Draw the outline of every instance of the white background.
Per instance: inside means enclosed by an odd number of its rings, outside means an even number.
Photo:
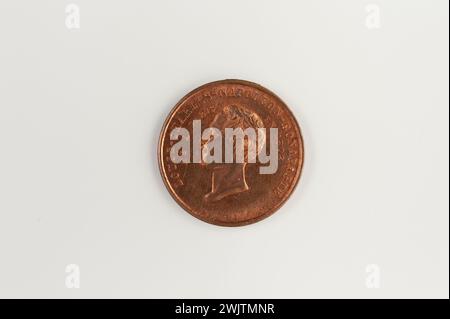
[[[67,29],[65,8],[69,1],[1,0],[0,5],[0,297],[284,297],[288,298],[317,297],[448,297],[449,267],[448,162],[448,0],[442,0],[250,1],[128,1],[73,0],[80,8],[80,29]],[[260,83],[280,95],[295,113],[305,138],[306,160],[299,186],[284,207],[271,217],[256,224],[239,228],[226,228],[209,225],[191,217],[174,202],[163,185],[157,166],[156,147],[161,126],[170,109],[185,93],[206,82],[234,77]],[[68,289],[65,285],[67,264],[78,264],[81,271],[80,289]],[[380,269],[380,288],[371,289],[366,287],[366,266],[375,263]],[[381,28],[368,29],[366,4],[379,4]]]

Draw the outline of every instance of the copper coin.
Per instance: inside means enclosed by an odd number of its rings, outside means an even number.
[[[296,119],[283,101],[269,90],[257,84],[241,80],[224,80],[206,84],[192,91],[182,98],[171,111],[162,128],[158,149],[158,156],[161,175],[168,190],[177,203],[194,217],[212,224],[224,226],[238,226],[250,224],[261,220],[272,214],[282,206],[290,196],[298,182],[301,173],[304,156],[302,135]]]

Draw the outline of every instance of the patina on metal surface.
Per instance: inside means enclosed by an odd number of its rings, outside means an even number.
[[[300,177],[304,157],[303,140],[299,126],[295,118],[284,102],[272,92],[257,84],[241,80],[223,80],[206,84],[194,90],[181,99],[168,116],[163,126],[158,147],[158,156],[161,175],[168,190],[179,205],[192,215],[208,223],[224,226],[242,226],[262,220],[272,214],[282,206],[292,193]],[[249,161],[247,154],[243,163],[213,162],[208,164],[191,159],[197,155],[185,154],[186,162],[173,162],[171,150],[179,140],[172,132],[178,128],[189,134],[185,139],[190,139],[189,146],[194,154],[196,145],[201,149],[206,141],[195,132],[195,120],[200,124],[201,132],[212,127],[222,132],[228,127],[245,129],[250,127],[256,129],[264,128],[268,132],[272,127],[277,129],[277,141],[272,140],[268,135],[261,144],[258,134],[257,152],[277,149],[277,166],[275,172],[261,173],[263,167],[267,167],[267,163]],[[250,141],[244,145],[248,149]]]

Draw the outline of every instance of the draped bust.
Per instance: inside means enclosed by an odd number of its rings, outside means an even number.
[[[211,179],[211,191],[204,196],[204,201],[209,202],[218,201],[228,196],[240,193],[249,190],[245,173],[249,158],[255,158],[261,151],[265,145],[266,141],[265,135],[258,135],[258,139],[253,139],[247,138],[243,139],[243,162],[223,163],[214,163],[206,164],[207,167],[212,170]],[[264,124],[262,120],[256,113],[241,105],[232,104],[223,108],[214,118],[209,126],[218,129],[226,139],[232,139],[224,142],[233,144],[233,154],[237,154],[236,149],[237,142],[234,137],[224,133],[226,128],[231,129],[239,128],[243,130],[248,128],[252,128],[256,131],[260,128],[264,128]],[[254,143],[257,145],[250,145]]]

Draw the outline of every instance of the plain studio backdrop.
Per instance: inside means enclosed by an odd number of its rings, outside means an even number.
[[[246,1],[108,1],[104,0],[44,1],[2,0],[0,4],[0,297],[211,297],[284,297],[288,298],[339,297],[449,297],[448,135],[449,124],[448,89],[448,0]],[[229,77],[257,82],[275,92],[291,107],[304,133],[306,156],[302,179],[288,202],[274,215],[258,223],[240,228],[227,228],[210,225],[191,217],[176,204],[164,187],[157,165],[157,142],[162,123],[175,103],[186,93],[204,83]]]

